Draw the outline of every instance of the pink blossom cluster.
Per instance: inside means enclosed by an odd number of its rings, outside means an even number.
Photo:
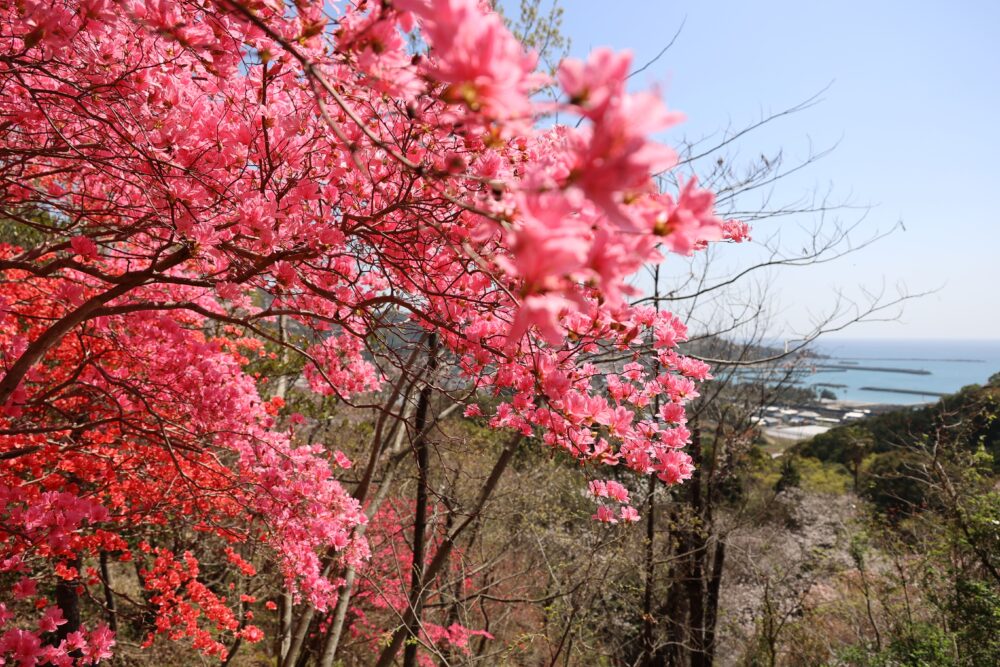
[[[20,487],[8,486],[0,480],[0,515],[5,525],[20,527],[22,539],[31,543],[35,549],[42,549],[47,553],[62,556],[71,555],[77,546],[74,542],[75,533],[81,529],[85,523],[95,525],[108,519],[108,511],[104,506],[90,498],[82,498],[72,492],[46,491],[35,494]]]
[[[59,607],[48,604],[47,600],[38,594],[36,581],[23,576],[12,587],[9,601],[12,607],[29,603],[43,614],[28,627],[24,627],[24,616],[15,617],[14,611],[4,602],[0,602],[0,664],[6,664],[7,657],[19,666],[29,667],[46,664],[62,667],[71,667],[75,665],[94,665],[104,659],[112,657],[112,649],[115,644],[114,635],[106,624],[99,624],[91,631],[77,630],[69,633],[57,643],[43,641],[43,637],[59,630],[67,621]],[[11,559],[6,559],[0,566],[0,575],[19,570]]]
[[[106,625],[102,624],[88,632],[80,631],[71,632],[57,645],[43,644],[41,634],[52,631],[65,622],[57,608],[49,607],[44,617],[40,620],[38,630],[12,628],[0,634],[0,661],[7,657],[20,667],[32,667],[36,665],[52,665],[56,667],[73,667],[79,665],[94,665],[113,656],[112,649],[115,644],[114,635]],[[5,626],[3,605],[0,603],[0,630]]]
[[[356,565],[370,555],[353,530],[365,521],[359,505],[336,478],[348,466],[278,424],[279,404],[265,401],[247,365],[271,344],[298,354],[311,392],[349,402],[378,392],[406,360],[394,358],[394,345],[424,333],[437,334],[452,375],[474,397],[465,414],[529,435],[589,468],[619,467],[674,485],[692,475],[684,410],[709,368],[676,352],[686,328],[671,314],[628,304],[627,277],[667,252],[691,253],[713,240],[746,241],[749,228],[716,216],[714,195],[688,178],[676,192],[661,192],[655,177],[677,161],[672,150],[652,138],[680,120],[653,92],[627,89],[631,55],[604,50],[559,65],[554,82],[537,73],[537,60],[479,0],[401,0],[349,3],[213,0],[21,0],[0,7],[0,107],[0,206],[44,237],[30,248],[0,247],[0,429],[0,452],[12,458],[0,472],[0,559],[41,580],[56,574],[68,554],[86,557],[103,550],[144,560],[158,590],[164,635],[189,637],[208,653],[219,654],[218,641],[203,634],[207,616],[234,637],[239,631],[222,609],[236,603],[208,597],[187,555],[152,551],[133,555],[125,538],[178,522],[229,546],[261,540],[275,559],[291,591],[323,609],[336,599],[337,578],[323,575],[331,556]],[[620,488],[605,481],[593,494],[611,504],[596,513],[601,521],[635,521],[637,515]],[[5,650],[28,665],[34,639],[20,630],[3,638]],[[545,83],[554,83],[560,100],[541,103],[532,93]],[[109,649],[103,633],[87,639],[97,660]],[[417,30],[427,49],[410,49]]]
[[[617,515],[611,505],[600,504],[593,518],[604,523],[617,523],[619,519],[629,522],[636,522],[639,518],[639,514],[630,504],[629,491],[619,482],[612,480],[594,480],[589,483],[589,492],[596,499],[607,499],[621,504]]]

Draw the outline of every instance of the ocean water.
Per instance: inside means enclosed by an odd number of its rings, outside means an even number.
[[[908,405],[937,401],[937,396],[876,391],[862,388],[869,387],[944,393],[952,393],[967,385],[984,383],[992,374],[1000,372],[1000,340],[928,340],[847,339],[833,338],[814,343],[813,349],[820,354],[828,355],[830,359],[818,360],[815,372],[804,376],[801,381],[806,385],[831,384],[844,387],[817,387],[831,389],[839,399],[877,403]],[[903,369],[921,371],[920,375],[871,369]],[[832,369],[819,367],[827,364],[837,367]]]

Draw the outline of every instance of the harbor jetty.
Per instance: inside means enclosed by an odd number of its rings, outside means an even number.
[[[866,391],[875,391],[902,394],[939,397],[947,396],[947,393],[937,392],[925,390],[906,389],[898,388],[891,388],[864,386],[859,389]]]
[[[891,373],[899,373],[917,375],[931,375],[930,371],[923,369],[916,369],[869,366],[834,364],[815,364],[814,367],[818,369],[831,370],[852,370],[869,371]]]

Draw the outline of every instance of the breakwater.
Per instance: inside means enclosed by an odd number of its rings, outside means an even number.
[[[873,391],[893,393],[913,395],[941,397],[948,395],[947,393],[923,390],[878,387],[864,386],[859,388],[864,391]]]
[[[931,375],[930,371],[922,369],[914,369],[904,368],[849,365],[819,364],[814,364],[815,368],[829,370],[841,370],[881,372],[890,373],[899,373],[917,375]]]

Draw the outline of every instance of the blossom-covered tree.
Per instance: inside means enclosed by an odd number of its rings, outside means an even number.
[[[586,61],[565,60],[551,82],[499,17],[475,0],[403,0],[345,3],[214,0],[25,0],[0,9],[0,217],[33,240],[0,251],[0,536],[0,576],[17,583],[0,610],[0,655],[23,664],[97,662],[112,652],[115,591],[96,561],[135,560],[151,610],[150,637],[189,638],[203,652],[229,658],[241,641],[258,641],[249,594],[206,586],[195,551],[163,536],[179,527],[204,538],[199,551],[220,554],[244,580],[255,576],[250,554],[269,553],[292,601],[325,614],[351,591],[339,574],[363,565],[374,471],[386,455],[378,428],[361,482],[349,491],[337,480],[346,460],[300,438],[294,420],[277,420],[282,398],[266,399],[247,365],[274,345],[302,360],[308,391],[400,420],[400,396],[413,387],[413,364],[395,343],[416,331],[435,338],[451,395],[491,424],[570,455],[591,468],[599,522],[635,521],[638,516],[620,484],[600,481],[602,467],[619,466],[675,484],[691,474],[683,406],[709,368],[675,352],[686,328],[671,314],[628,304],[627,277],[666,251],[692,253],[707,242],[745,237],[745,227],[716,218],[711,194],[689,180],[675,193],[660,192],[653,176],[672,167],[675,153],[651,137],[679,121],[653,93],[627,90],[630,55],[599,48]],[[109,625],[84,628],[72,610],[92,587],[104,587]],[[419,618],[420,601],[409,604],[380,659],[390,663]],[[424,584],[449,564],[456,533],[443,536],[423,572]],[[562,97],[541,103],[532,92],[551,83]],[[652,342],[656,363],[638,352]]]

